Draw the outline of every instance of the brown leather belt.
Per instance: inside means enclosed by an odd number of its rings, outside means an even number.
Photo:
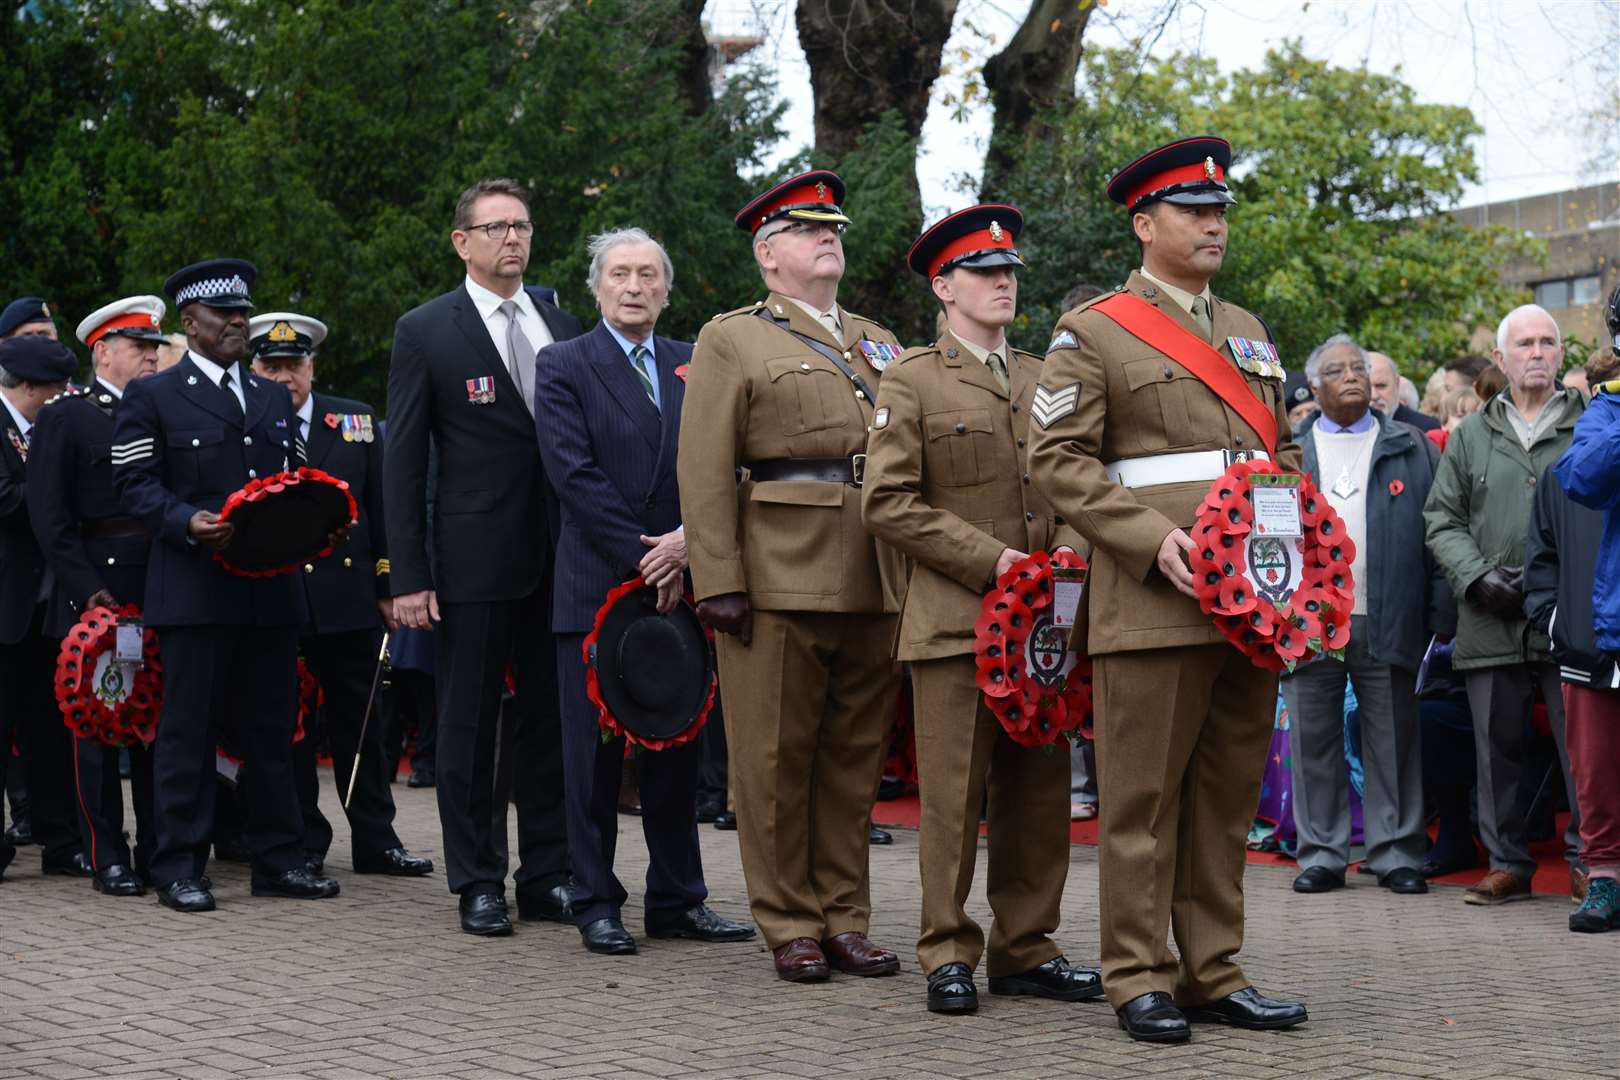
[[[865,453],[848,457],[830,458],[795,458],[766,460],[745,464],[753,481],[816,481],[860,486],[864,480]]]
[[[86,539],[110,539],[130,537],[146,537],[147,531],[139,519],[132,517],[114,517],[81,522],[80,531],[82,537]]]

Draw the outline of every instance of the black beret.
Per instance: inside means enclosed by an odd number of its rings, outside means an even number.
[[[1314,394],[1304,373],[1296,371],[1287,371],[1285,381],[1285,408],[1290,410],[1300,404],[1314,401]]]
[[[16,299],[7,305],[0,313],[0,338],[8,336],[21,326],[31,322],[53,321],[47,304],[42,298],[30,296]]]
[[[19,379],[30,383],[45,384],[69,381],[77,371],[78,363],[71,351],[58,341],[40,336],[25,336],[0,340],[0,368]]]

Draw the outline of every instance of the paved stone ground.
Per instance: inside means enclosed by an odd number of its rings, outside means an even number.
[[[37,849],[24,850],[0,886],[0,1078],[429,1077],[1133,1077],[1137,1076],[1570,1078],[1620,1075],[1620,934],[1592,937],[1566,932],[1567,901],[1545,898],[1492,910],[1465,908],[1458,888],[1422,897],[1394,897],[1362,879],[1328,896],[1296,897],[1289,868],[1250,866],[1248,972],[1266,992],[1308,1000],[1313,1020],[1295,1032],[1267,1034],[1199,1027],[1189,1045],[1155,1048],[1128,1042],[1106,1006],[984,997],[978,1016],[945,1020],[923,1010],[924,981],[910,950],[919,912],[915,833],[899,832],[894,846],[873,851],[874,937],[900,950],[906,964],[898,977],[793,987],[776,980],[763,945],[646,942],[635,957],[592,957],[570,927],[522,923],[512,938],[482,941],[459,933],[443,877],[398,881],[350,874],[344,837],[328,862],[344,888],[337,900],[309,902],[251,898],[245,867],[214,864],[218,913],[190,917],[162,910],[152,898],[111,901],[79,881],[36,876]],[[1096,849],[1074,847],[1061,937],[1071,960],[1096,962]],[[702,828],[712,906],[736,918],[747,913],[734,835]],[[414,850],[438,856],[434,794],[398,786],[400,833]],[[621,818],[624,880],[641,881],[645,852],[634,819]],[[640,932],[640,901],[633,901],[625,923]],[[337,804],[327,775],[326,810]]]

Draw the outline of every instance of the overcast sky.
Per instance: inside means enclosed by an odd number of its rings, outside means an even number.
[[[1593,102],[1613,98],[1620,73],[1620,0],[1183,0],[1152,51],[1158,56],[1180,51],[1213,57],[1225,70],[1256,66],[1253,61],[1284,38],[1301,38],[1306,55],[1399,76],[1414,86],[1421,101],[1469,106],[1485,131],[1475,142],[1483,181],[1465,192],[1462,205],[1554,191],[1601,181],[1620,181],[1620,153],[1596,154],[1585,124]],[[792,103],[783,155],[813,142],[808,74],[787,0],[712,0],[705,14],[716,33],[760,33],[767,39],[760,54],[777,69],[781,91]],[[964,173],[977,178],[990,125],[988,107],[959,123],[954,121],[937,99],[925,128],[919,171],[928,219],[972,200],[958,185]],[[1027,5],[1017,0],[963,0],[947,58],[960,46],[991,53],[1010,37]],[[1166,0],[1107,0],[1086,28],[1086,47],[1123,45],[1165,9]],[[969,18],[999,42],[989,48],[963,27]],[[1610,131],[1609,148],[1620,149],[1620,134]],[[943,87],[960,85],[954,75],[945,77]]]

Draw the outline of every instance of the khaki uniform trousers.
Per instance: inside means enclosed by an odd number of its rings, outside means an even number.
[[[919,848],[922,890],[922,918],[917,957],[925,974],[951,961],[977,968],[985,949],[985,934],[963,907],[973,884],[978,844],[980,810],[987,794],[988,850],[987,895],[994,917],[989,944],[988,974],[992,977],[1020,974],[1049,961],[1062,952],[1050,936],[1058,926],[1070,855],[1068,815],[1069,758],[1060,748],[1029,748],[1015,744],[984,705],[975,681],[976,657],[964,655],[910,663],[915,707],[915,736],[921,807]]]
[[[772,950],[801,936],[819,941],[847,931],[867,931],[870,910],[868,857],[870,820],[898,690],[898,673],[890,654],[895,615],[754,611],[752,644],[744,647],[734,635],[717,635],[719,675],[725,706],[738,837],[752,915]]]
[[[1242,885],[1248,832],[1255,812],[1275,718],[1278,675],[1260,670],[1234,648],[1224,643],[1093,656],[1100,816],[1100,915],[1103,983],[1115,1009],[1146,992],[1170,992],[1179,1006],[1204,1004],[1251,985],[1233,957],[1242,947],[1244,924]],[[1167,924],[1173,931],[1181,962],[1167,947]]]

